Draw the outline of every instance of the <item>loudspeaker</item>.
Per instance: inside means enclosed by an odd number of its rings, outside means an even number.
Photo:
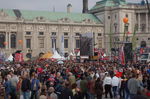
[[[126,62],[131,61],[133,60],[132,47],[132,43],[125,43],[124,47],[124,51],[125,59]]]

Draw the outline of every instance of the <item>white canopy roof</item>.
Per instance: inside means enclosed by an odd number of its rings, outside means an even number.
[[[12,62],[13,61],[13,57],[11,53],[8,58],[5,60],[8,61]]]
[[[55,49],[53,56],[51,58],[57,59],[64,60],[65,58],[59,55],[57,51]]]

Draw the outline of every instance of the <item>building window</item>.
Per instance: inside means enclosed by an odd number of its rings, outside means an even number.
[[[64,39],[64,48],[68,48],[68,39]]]
[[[108,16],[108,19],[110,19],[110,16]]]
[[[102,48],[102,39],[98,39],[98,48]]]
[[[44,38],[39,38],[39,48],[44,48]]]
[[[31,48],[31,39],[26,39],[26,48]]]
[[[16,35],[15,34],[11,34],[11,48],[16,48]]]
[[[102,36],[102,34],[100,33],[98,33],[98,36]]]
[[[115,19],[117,19],[117,15],[115,13]]]
[[[150,38],[147,39],[150,40]]]
[[[4,45],[5,39],[5,35],[4,34],[0,34],[0,48],[5,48],[5,43]]]
[[[66,32],[65,31],[64,36],[68,36],[68,33]]]
[[[75,36],[80,36],[80,33],[75,33]]]
[[[78,38],[76,41],[76,48],[80,48],[80,40]]]
[[[52,32],[51,34],[52,36],[56,36],[56,32]]]
[[[124,15],[128,18],[128,14]]]
[[[31,32],[26,32],[26,35],[31,35]]]
[[[56,49],[56,38],[52,38],[52,48],[54,48],[55,47]]]
[[[39,35],[44,35],[44,32],[39,32]]]

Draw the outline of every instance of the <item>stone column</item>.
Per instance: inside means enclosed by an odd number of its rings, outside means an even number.
[[[146,13],[146,33],[148,33],[148,27],[149,29],[148,21],[149,21],[148,17],[148,13]]]
[[[138,32],[142,31],[141,30],[140,27],[141,29],[140,23],[141,25],[140,21],[141,21],[140,17],[140,13],[138,13]]]

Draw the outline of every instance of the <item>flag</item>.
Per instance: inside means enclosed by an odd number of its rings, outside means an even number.
[[[124,47],[122,45],[120,52],[120,60],[122,65],[125,65],[125,58],[124,51]]]
[[[144,53],[144,49],[142,48],[140,48],[140,54],[143,54]]]
[[[52,42],[53,48],[52,47],[53,53],[54,53],[56,49],[56,39],[54,38],[52,38]]]
[[[61,53],[63,57],[64,55],[64,35],[62,35],[61,38]]]

